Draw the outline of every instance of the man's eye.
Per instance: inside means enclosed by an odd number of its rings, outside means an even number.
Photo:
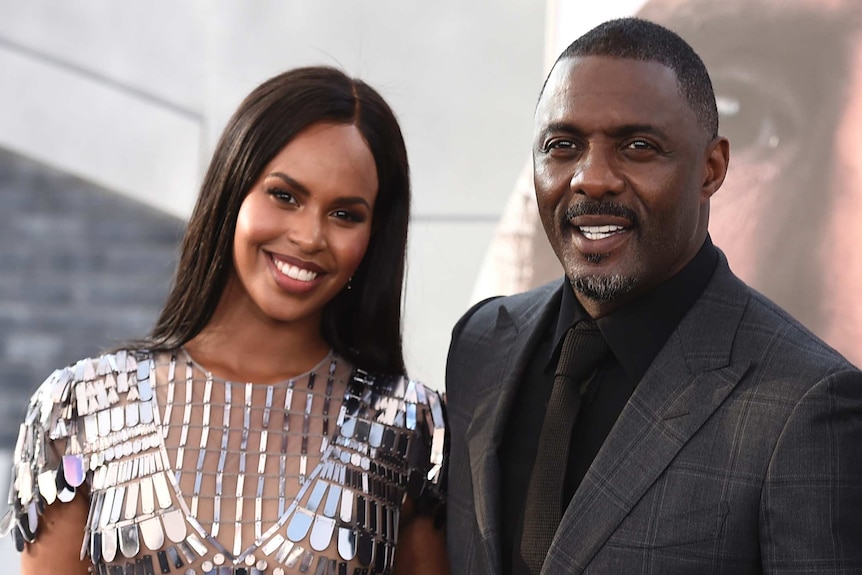
[[[637,150],[651,150],[655,148],[651,143],[645,140],[634,140],[629,142],[626,147],[630,149]]]
[[[576,145],[574,141],[567,139],[554,139],[547,141],[543,147],[543,151],[562,150],[568,150],[575,149]]]

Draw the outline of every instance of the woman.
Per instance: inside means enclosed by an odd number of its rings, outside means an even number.
[[[150,338],[128,349],[86,360],[54,373],[34,395],[16,447],[11,512],[0,524],[20,543],[23,573],[153,573],[272,574],[447,573],[442,532],[433,525],[439,502],[444,426],[440,397],[420,384],[406,379],[401,348],[400,311],[409,206],[408,162],[400,129],[389,107],[372,88],[331,68],[303,68],[276,76],[255,89],[234,114],[218,143],[184,239],[174,285]]]

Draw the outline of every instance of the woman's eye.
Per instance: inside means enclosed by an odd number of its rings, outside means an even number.
[[[333,212],[333,216],[338,219],[344,220],[353,223],[360,223],[365,221],[365,217],[362,215],[352,211],[348,210],[337,210]]]
[[[297,201],[294,195],[288,191],[281,189],[273,189],[269,190],[269,194],[277,200],[284,203],[293,204],[297,204]]]

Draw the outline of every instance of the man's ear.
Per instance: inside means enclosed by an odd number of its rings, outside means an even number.
[[[720,188],[725,178],[729,164],[730,154],[730,147],[728,139],[722,136],[716,136],[708,145],[706,151],[706,161],[701,196],[704,201],[709,200],[714,193]]]

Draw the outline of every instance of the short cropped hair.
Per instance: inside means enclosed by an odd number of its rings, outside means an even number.
[[[571,43],[560,55],[555,63],[568,58],[583,56],[603,56],[657,62],[674,71],[680,92],[696,115],[701,126],[714,138],[718,133],[718,115],[713,87],[704,63],[691,46],[676,33],[658,24],[638,18],[621,18],[608,21],[592,29]]]

